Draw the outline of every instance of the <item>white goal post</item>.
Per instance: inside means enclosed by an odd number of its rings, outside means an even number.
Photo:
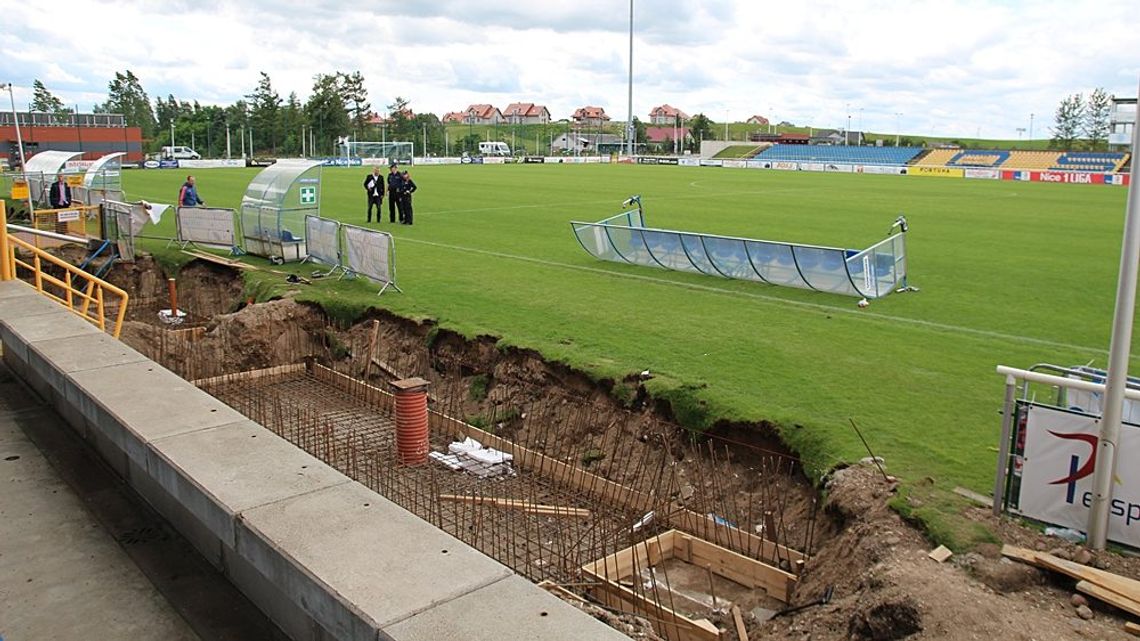
[[[402,165],[412,164],[414,153],[414,143],[399,141],[365,141],[343,140],[341,144],[341,150],[343,155],[348,158],[360,158],[363,164],[372,164],[385,165],[392,161]]]

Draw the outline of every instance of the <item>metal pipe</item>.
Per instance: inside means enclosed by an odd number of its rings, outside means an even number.
[[[27,233],[44,237],[63,241],[86,245],[87,239],[37,229],[7,222],[6,226],[9,231]]]
[[[1017,379],[1011,374],[1006,375],[1006,384],[1001,432],[993,492],[993,516],[1000,516],[1002,509],[1006,476],[1008,469],[1008,462],[1013,423],[1013,416]]]
[[[1108,368],[1093,483],[1093,497],[1089,512],[1087,545],[1094,550],[1104,550],[1107,540],[1108,521],[1116,464],[1116,451],[1119,438],[1128,371],[1140,254],[1140,196],[1137,184],[1140,179],[1140,163],[1133,161],[1126,213]],[[1140,150],[1140,128],[1133,126],[1132,151]]]
[[[1000,365],[995,368],[996,373],[1003,376],[1012,375],[1017,379],[1032,382],[1098,393],[1105,393],[1105,385],[1081,380],[1066,378]],[[1124,397],[1131,400],[1140,400],[1140,390],[1125,390]]]

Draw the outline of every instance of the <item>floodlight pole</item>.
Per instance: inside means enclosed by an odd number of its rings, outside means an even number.
[[[1094,550],[1103,550],[1106,546],[1118,441],[1120,435],[1124,396],[1127,380],[1140,254],[1140,188],[1136,185],[1140,178],[1140,164],[1132,162],[1125,223],[1108,367],[1105,383],[1105,394],[1097,447],[1095,454],[1096,460],[1093,482],[1093,493],[1087,530],[1087,545]],[[1133,127],[1132,150],[1140,149],[1140,128]]]
[[[901,132],[900,123],[901,112],[895,112],[896,120],[896,147],[900,147],[900,136]]]
[[[21,164],[21,172],[24,180],[24,184],[28,185],[25,154],[22,139],[22,135],[14,100],[13,84],[10,82],[6,84],[8,90],[13,118],[17,136],[18,153]],[[34,207],[31,196],[31,191],[29,187],[28,191],[27,202],[29,209],[29,217],[33,216],[34,212]]]
[[[633,81],[633,29],[634,9],[633,0],[630,0],[629,35],[629,63],[628,86],[628,105],[627,128],[627,142],[628,154],[631,158],[634,154],[634,143],[635,131],[633,123],[632,101]]]

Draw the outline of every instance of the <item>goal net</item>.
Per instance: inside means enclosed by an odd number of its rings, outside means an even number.
[[[414,143],[408,142],[390,141],[386,142],[368,141],[348,141],[342,144],[344,155],[350,158],[356,157],[361,159],[367,164],[386,164],[390,161],[395,161],[400,164],[411,164],[414,151]]]

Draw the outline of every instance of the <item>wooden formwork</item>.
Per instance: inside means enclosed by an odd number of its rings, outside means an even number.
[[[641,572],[670,559],[676,559],[707,570],[716,575],[750,589],[764,589],[769,596],[787,603],[797,578],[792,575],[699,538],[677,530],[670,530],[586,565],[582,569],[585,578],[594,584],[589,588],[591,596],[609,607],[646,617],[658,632],[672,641],[718,641],[721,637],[719,629],[706,618],[692,619],[668,607],[656,588],[637,590]],[[632,587],[623,584],[632,578]]]

